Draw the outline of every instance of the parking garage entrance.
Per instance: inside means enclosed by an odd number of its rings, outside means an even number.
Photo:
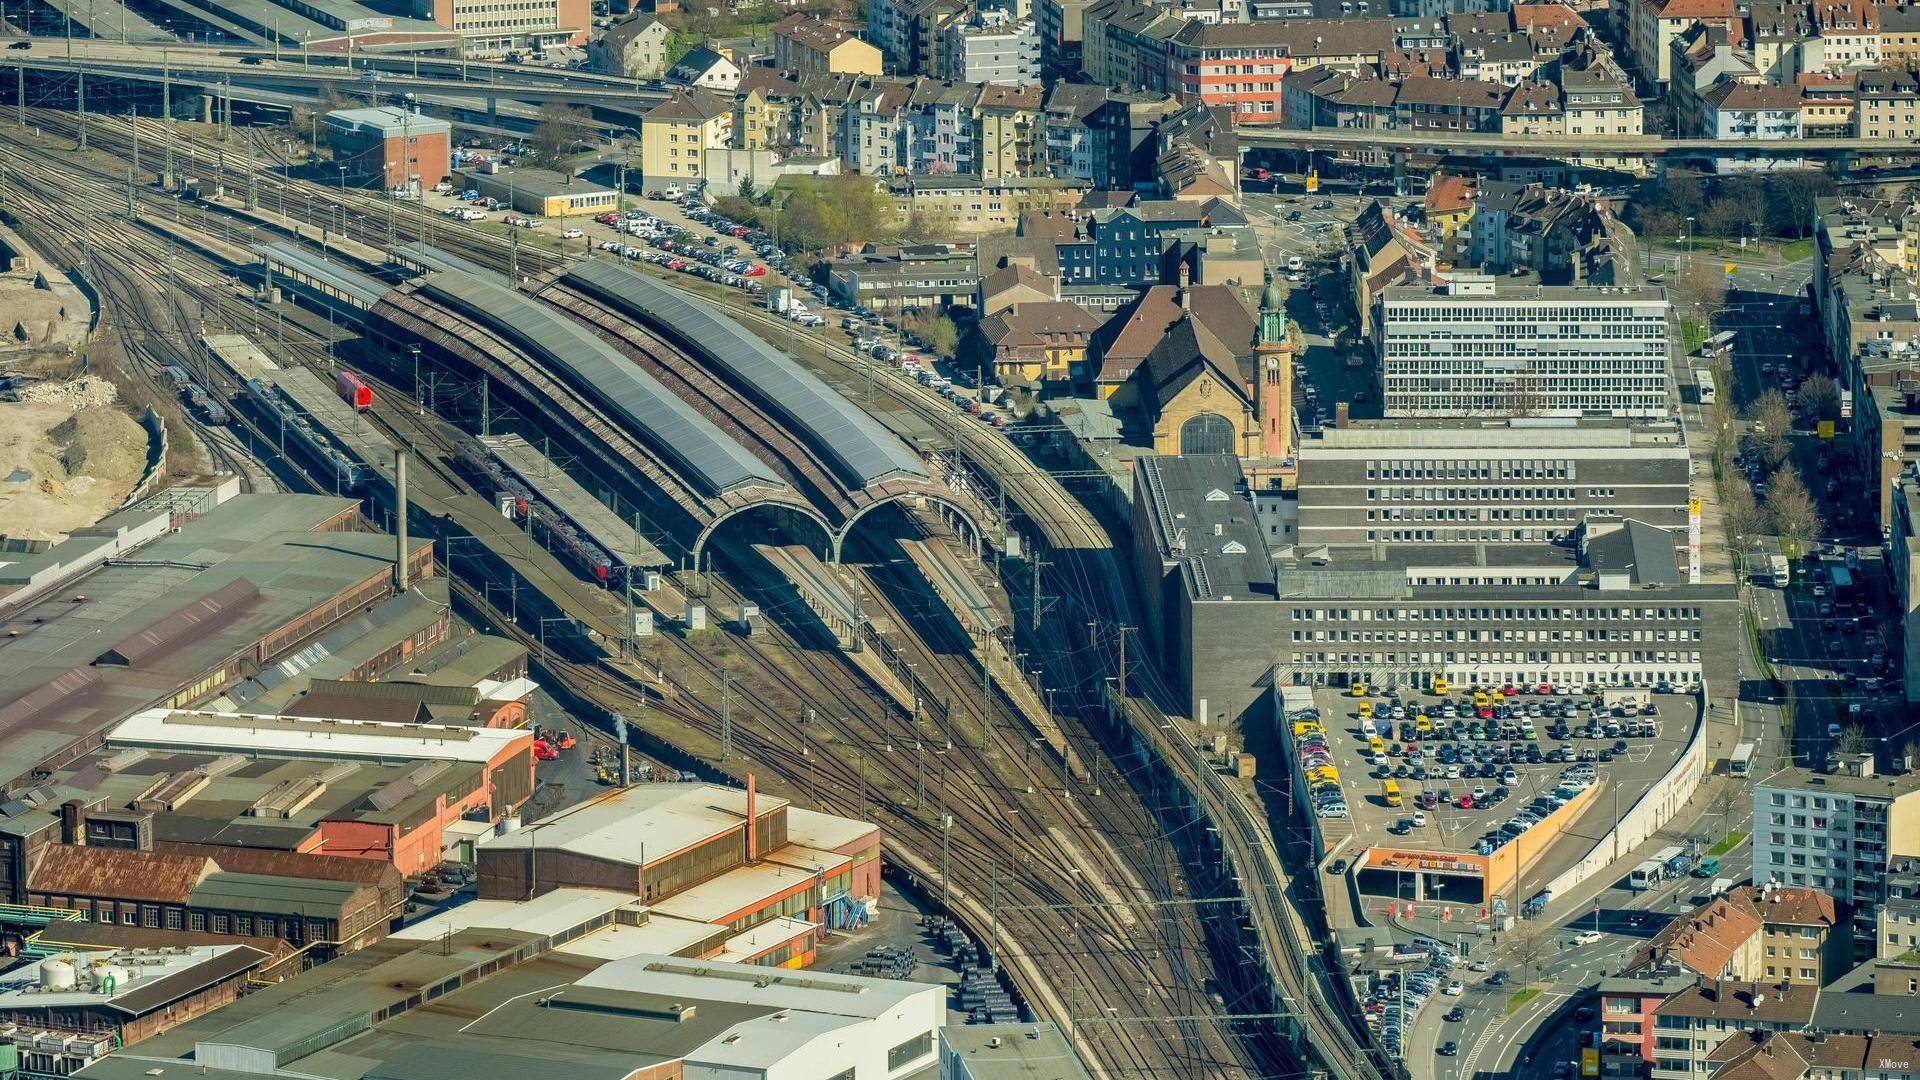
[[[1446,903],[1479,906],[1495,890],[1488,881],[1490,859],[1478,855],[1374,847],[1367,850],[1358,873],[1358,887],[1362,894],[1405,901]]]

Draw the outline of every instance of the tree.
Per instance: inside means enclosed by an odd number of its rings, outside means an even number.
[[[1702,233],[1725,237],[1735,237],[1741,234],[1745,218],[1742,207],[1727,198],[1716,198],[1707,207],[1700,219],[1699,224]]]
[[[594,129],[590,113],[586,109],[550,102],[540,109],[540,118],[529,137],[530,162],[542,168],[563,169],[578,145],[593,138]]]
[[[1519,966],[1525,969],[1539,970],[1540,961],[1547,955],[1548,930],[1534,923],[1521,923],[1507,935],[1507,948]]]
[[[1836,382],[1828,376],[1817,372],[1808,376],[1799,387],[1798,396],[1800,401],[1815,419],[1835,420],[1839,417],[1840,391]]]
[[[1864,753],[1869,750],[1869,740],[1862,725],[1857,722],[1849,722],[1843,729],[1835,749],[1842,754],[1852,755]]]
[[[739,198],[748,203],[753,203],[756,192],[756,187],[750,177],[740,179],[737,192]]]
[[[910,326],[925,348],[942,356],[953,357],[957,350],[960,338],[959,330],[952,318],[945,314],[926,313],[913,320]]]
[[[1791,451],[1792,413],[1782,393],[1776,389],[1769,389],[1750,405],[1746,416],[1752,426],[1752,438],[1770,466],[1775,466],[1786,459]]]
[[[1790,171],[1769,174],[1766,186],[1767,202],[1767,221],[1770,228],[1777,235],[1796,237],[1810,235],[1818,199],[1832,195],[1836,189],[1833,179],[1823,171]]]
[[[1807,490],[1796,468],[1789,463],[1773,475],[1767,499],[1767,510],[1773,528],[1790,554],[1797,554],[1808,550],[1821,534],[1822,528],[1818,507]]]
[[[670,69],[701,43],[703,39],[701,35],[676,28],[669,28],[665,43],[665,67]]]
[[[1726,300],[1728,288],[1726,279],[1717,263],[1708,259],[1692,258],[1685,264],[1679,276],[1673,281],[1671,289],[1675,299],[1701,323],[1709,323],[1711,314],[1723,306]]]
[[[1748,541],[1761,534],[1766,524],[1766,517],[1746,479],[1735,472],[1729,471],[1723,481],[1721,496],[1723,526],[1735,550],[1745,552]]]

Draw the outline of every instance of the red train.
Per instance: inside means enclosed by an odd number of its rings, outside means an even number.
[[[337,375],[336,392],[343,400],[357,411],[365,412],[373,406],[373,396],[370,387],[348,370],[341,369]]]

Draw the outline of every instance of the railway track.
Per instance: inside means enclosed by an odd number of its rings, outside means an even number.
[[[1069,645],[1067,655],[1079,654],[1088,684],[1096,686],[1103,672],[1115,670],[1112,648],[1115,627],[1134,624],[1131,598],[1120,584],[1119,568],[1105,533],[1081,505],[1003,439],[962,426],[954,440],[984,475],[999,483],[1053,550],[1078,552],[1090,556],[1069,571],[1075,578],[1062,590],[1097,613],[1107,642],[1090,651]],[[1276,975],[1287,1002],[1300,1011],[1310,1039],[1339,1076],[1379,1075],[1336,1007],[1322,1000],[1305,958],[1312,952],[1311,935],[1280,897],[1286,885],[1276,856],[1258,849],[1260,842],[1271,846],[1257,815],[1236,792],[1215,790],[1218,778],[1201,764],[1191,778],[1214,814],[1231,825],[1221,833],[1236,853],[1236,863],[1250,869],[1260,884],[1249,898],[1267,950],[1281,969]],[[390,200],[352,195],[338,197],[305,181],[284,181],[239,153],[230,153],[220,175],[228,184],[244,183],[250,174],[273,189],[285,214],[290,196],[300,203],[320,206],[322,218],[330,207],[348,235],[379,245],[394,237],[413,239],[402,230],[407,223],[429,241],[483,263],[500,265],[511,245],[494,237],[446,227],[409,207],[398,213]],[[1126,1060],[1111,1065],[1097,1053],[1101,1069],[1109,1075],[1170,1071],[1185,1075],[1257,1074],[1266,1071],[1255,1061],[1201,1063],[1190,1057],[1181,1065],[1164,1059],[1157,1067]],[[937,426],[952,425],[950,406],[917,387],[883,379],[884,391],[894,402]],[[96,145],[132,141],[124,123],[94,119],[89,134]],[[862,763],[850,768],[841,760],[841,778],[867,783],[875,773],[893,784],[905,780],[900,770],[885,771]],[[514,256],[537,272],[559,264],[560,257],[522,246]],[[606,673],[590,667],[566,672],[614,694]],[[775,762],[796,769],[795,752],[768,741],[763,748]],[[102,214],[114,213],[114,201],[101,191],[83,200]],[[735,315],[784,331],[791,329],[768,315],[734,310]],[[719,723],[699,707],[688,707],[689,720]],[[902,831],[923,843],[940,839],[922,828]],[[857,360],[828,355],[850,373],[859,372]],[[1053,1015],[1073,1015],[1073,1005],[1055,998]],[[969,910],[976,920],[992,916],[977,899]],[[1237,1027],[1229,1020],[1202,1022],[1210,1031]],[[803,753],[810,775],[820,768],[814,753]],[[143,204],[170,198],[144,191],[138,196]],[[196,289],[216,289],[219,283],[208,278],[195,283]],[[618,686],[616,695],[631,701],[633,687]],[[898,857],[911,863],[914,852],[902,849]],[[1119,980],[1119,973],[1108,971],[1099,981]],[[903,809],[897,799],[874,803]],[[1187,745],[1186,752],[1197,756],[1197,747]],[[968,900],[957,905],[968,911]]]

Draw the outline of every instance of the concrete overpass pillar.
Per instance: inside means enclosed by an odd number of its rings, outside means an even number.
[[[1396,196],[1403,196],[1407,193],[1405,187],[1406,175],[1407,155],[1405,151],[1397,150],[1390,153],[1391,173]]]
[[[211,90],[203,92],[201,99],[201,123],[211,125],[215,122],[216,114],[216,106],[213,94]]]
[[[489,126],[498,127],[498,98],[493,96],[487,96],[486,101]]]

